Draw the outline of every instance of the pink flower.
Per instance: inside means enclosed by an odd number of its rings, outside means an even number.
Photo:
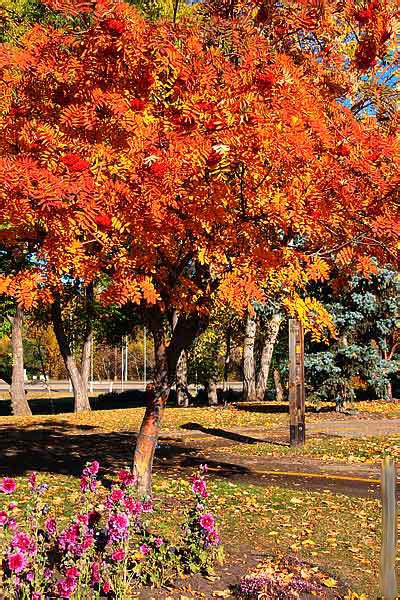
[[[50,518],[46,520],[45,527],[47,531],[50,535],[54,535],[56,533],[57,525],[56,521],[54,518]]]
[[[118,529],[119,530],[126,530],[129,526],[129,517],[124,513],[118,513],[111,517],[110,521],[112,522],[112,526]]]
[[[204,513],[199,519],[199,523],[202,528],[209,532],[213,530],[214,529],[215,521],[213,515],[210,513]]]
[[[118,472],[118,477],[121,483],[122,483],[126,486],[134,485],[135,484],[137,480],[136,476],[127,470],[121,470],[119,471]]]
[[[79,573],[78,569],[74,566],[67,568],[65,573],[67,578],[77,578],[79,577]]]
[[[37,476],[36,472],[31,472],[28,479],[29,485],[29,486],[32,490],[35,489]]]
[[[145,500],[142,505],[142,510],[144,513],[148,513],[153,511],[153,505],[152,501],[148,500]]]
[[[132,497],[128,497],[124,499],[124,504],[125,508],[129,511],[130,514],[135,514],[135,515],[139,514],[142,510],[142,503],[138,500],[134,500]]]
[[[87,465],[87,468],[90,474],[94,476],[98,474],[100,466],[99,462],[97,461],[93,461]]]
[[[32,595],[32,596],[31,600],[43,600],[43,597],[41,593],[35,592]]]
[[[57,591],[58,595],[62,598],[70,598],[70,597],[75,590],[77,586],[77,583],[75,578],[67,577],[65,578],[60,580],[57,585]]]
[[[118,561],[122,561],[125,559],[126,555],[126,553],[124,549],[122,548],[117,548],[117,549],[113,551],[111,556],[113,560]]]
[[[110,496],[112,501],[116,503],[122,500],[124,496],[124,492],[120,489],[118,488],[116,488],[112,490],[111,496]]]
[[[220,541],[220,537],[217,531],[214,529],[209,532],[207,539],[210,545],[219,545],[221,540]]]
[[[106,581],[103,583],[102,590],[105,594],[109,593],[111,589],[111,585],[109,581]]]
[[[156,537],[154,541],[156,547],[159,548],[163,545],[164,542],[162,538],[160,537]]]
[[[141,554],[146,555],[150,553],[151,551],[150,547],[146,544],[142,544],[139,548]]]
[[[95,584],[99,582],[100,580],[100,565],[98,562],[94,562],[91,566],[92,583]]]
[[[27,561],[25,556],[24,555],[21,551],[18,551],[8,556],[8,563],[10,570],[16,572],[14,573],[18,573],[24,570],[24,569],[27,565]]]
[[[16,488],[16,483],[14,479],[8,477],[4,477],[0,484],[0,489],[3,493],[10,494],[15,492]]]
[[[5,526],[7,524],[8,518],[7,513],[4,511],[0,511],[0,526]]]
[[[17,548],[25,552],[32,548],[32,541],[28,533],[22,532],[17,532],[14,536],[12,540],[12,546]]]
[[[206,489],[206,484],[204,480],[198,477],[194,477],[193,479],[192,477],[192,487],[193,493],[202,496],[203,498],[208,497],[208,493]]]

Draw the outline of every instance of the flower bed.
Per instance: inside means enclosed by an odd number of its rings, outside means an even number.
[[[43,600],[66,598],[77,600],[106,598],[110,600],[127,598],[138,585],[162,585],[186,573],[210,572],[214,563],[223,559],[223,551],[214,516],[207,509],[208,493],[205,478],[207,467],[203,465],[192,479],[193,505],[186,510],[179,540],[174,545],[159,535],[151,525],[153,506],[152,499],[138,498],[135,493],[135,479],[129,471],[120,470],[108,493],[100,489],[98,483],[99,463],[95,461],[87,464],[81,476],[79,502],[74,517],[62,528],[57,520],[55,510],[43,500],[48,487],[46,483],[39,482],[34,472],[29,477],[30,500],[21,519],[16,518],[16,504],[11,501],[16,488],[15,480],[7,477],[0,482],[0,490],[8,498],[4,509],[0,511],[0,527],[4,529],[5,546],[2,550],[3,573],[0,591],[7,600]]]

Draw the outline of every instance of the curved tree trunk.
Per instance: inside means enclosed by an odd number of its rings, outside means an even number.
[[[268,329],[262,351],[260,368],[257,380],[256,395],[258,401],[263,401],[266,393],[269,373],[274,348],[279,331],[282,318],[280,314],[276,313],[272,317],[268,325],[267,324]]]
[[[25,395],[24,376],[24,364],[23,341],[22,333],[23,317],[23,311],[21,307],[17,305],[15,316],[10,318],[12,325],[12,335],[11,339],[12,351],[12,373],[10,390],[11,400],[12,414],[16,416],[28,416],[32,414]]]
[[[154,386],[148,386],[147,393],[147,404],[145,413],[137,439],[133,460],[132,469],[137,478],[137,488],[140,496],[151,496],[152,469],[155,451],[161,426],[163,415],[171,387],[176,378],[177,365],[182,352],[188,349],[200,331],[200,321],[198,316],[179,316],[174,327],[171,339],[167,346],[165,335],[163,315],[155,306],[149,313],[149,322],[154,341],[155,361],[155,367]]]
[[[61,305],[59,299],[55,299],[51,309],[52,320],[55,334],[64,363],[72,384],[74,396],[74,413],[91,410],[87,390],[87,385],[83,382],[82,376],[72,352],[64,327],[62,316]]]
[[[244,387],[243,392],[244,400],[250,402],[256,400],[256,380],[255,365],[254,352],[256,332],[257,326],[255,318],[248,316],[246,324],[246,328],[243,351],[243,365]]]

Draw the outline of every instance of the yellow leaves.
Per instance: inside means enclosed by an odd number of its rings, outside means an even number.
[[[352,260],[354,255],[354,251],[353,250],[350,246],[346,246],[337,253],[336,258],[337,263],[341,266],[346,266],[350,264]]]
[[[320,281],[327,280],[329,276],[330,270],[330,266],[326,261],[321,258],[317,256],[313,259],[311,263],[307,268],[307,274],[309,278],[314,281]]]
[[[299,319],[303,324],[305,331],[311,333],[312,340],[318,340],[325,339],[328,332],[331,336],[335,336],[335,330],[331,315],[320,302],[313,298],[307,297],[304,299],[297,295],[291,298],[285,298],[282,302],[288,311],[290,315]]]
[[[376,264],[370,256],[359,256],[356,267],[358,272],[363,276],[369,279],[371,275],[378,273],[378,269]]]
[[[161,299],[152,282],[150,278],[146,277],[140,284],[142,289],[143,295],[144,300],[149,304],[154,304]]]
[[[331,578],[323,579],[322,578],[321,582],[324,586],[329,588],[333,588],[337,586],[337,581],[334,579],[330,577]]]

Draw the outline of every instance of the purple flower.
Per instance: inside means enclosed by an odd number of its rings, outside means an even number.
[[[10,494],[15,492],[16,490],[16,484],[15,480],[9,477],[4,477],[0,483],[0,491],[1,491],[6,494]]]
[[[144,556],[150,553],[151,551],[150,547],[146,544],[142,544],[139,548],[140,553],[144,555]]]
[[[164,541],[163,540],[161,537],[156,537],[154,541],[155,546],[158,548],[159,548],[163,545]]]
[[[204,513],[199,519],[199,523],[202,528],[209,532],[210,532],[215,529],[214,528],[215,522],[213,515],[210,513]]]
[[[23,553],[19,551],[16,552],[8,555],[8,565],[11,571],[18,573],[24,570],[27,565],[27,560]]]
[[[17,523],[15,518],[12,518],[8,520],[8,528],[11,530],[15,530],[17,527]]]
[[[201,471],[206,473],[209,469],[208,465],[206,464],[200,464],[199,469]]]
[[[46,568],[45,567],[44,574],[44,575],[46,579],[50,579],[51,578],[53,574],[51,570],[52,569]]]
[[[33,581],[35,576],[33,571],[29,571],[26,575],[26,579],[30,582],[32,582]]]

